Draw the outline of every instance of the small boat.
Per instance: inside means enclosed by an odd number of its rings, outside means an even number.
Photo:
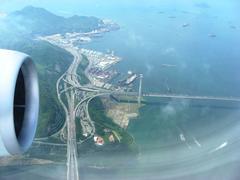
[[[212,38],[215,38],[216,36],[216,34],[209,34],[208,36]]]
[[[191,25],[189,23],[185,23],[181,26],[184,27],[189,27]]]

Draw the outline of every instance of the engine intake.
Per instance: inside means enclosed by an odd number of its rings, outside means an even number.
[[[31,145],[33,141],[36,131],[39,108],[39,94],[38,81],[36,69],[31,58],[27,55],[16,51],[4,50],[0,49],[0,115],[0,156],[7,155],[21,154],[25,152]]]

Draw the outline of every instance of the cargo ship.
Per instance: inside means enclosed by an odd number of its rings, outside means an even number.
[[[135,73],[131,75],[126,79],[125,84],[128,85],[134,82],[137,78],[137,73],[136,75]]]
[[[137,78],[137,74],[136,73],[132,73],[130,70],[128,73],[128,76],[122,80],[119,80],[118,83],[123,86],[129,85],[133,83]]]

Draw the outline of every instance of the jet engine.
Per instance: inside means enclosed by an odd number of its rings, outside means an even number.
[[[28,150],[32,143],[35,135],[37,125],[39,109],[39,91],[37,73],[35,67],[31,58],[27,55],[16,51],[6,50],[0,49],[0,156],[6,156],[10,155],[21,154]]]

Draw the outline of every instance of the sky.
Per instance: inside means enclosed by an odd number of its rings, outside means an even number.
[[[187,8],[198,5],[206,8],[205,9],[213,7],[220,8],[224,11],[229,9],[237,12],[240,7],[240,2],[237,0],[227,0],[223,1],[215,0],[208,1],[198,0],[150,0],[91,0],[60,0],[62,1],[56,0],[0,0],[0,12],[4,12],[8,13],[13,11],[18,10],[26,6],[31,5],[45,8],[58,14],[68,16],[75,14],[83,15],[104,16],[109,16],[110,14],[119,13],[123,14],[123,12],[127,11],[131,11],[135,9],[141,10],[148,8],[163,8],[172,4],[172,8],[182,6]],[[233,2],[231,3],[226,3],[227,2]]]

